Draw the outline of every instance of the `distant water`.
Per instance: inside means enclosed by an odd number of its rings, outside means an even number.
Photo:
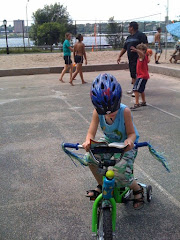
[[[24,47],[23,38],[8,38],[8,46],[11,47]],[[0,47],[6,47],[6,39],[4,38],[5,39],[0,39]],[[25,46],[28,46],[28,38],[24,38]],[[31,46],[35,45],[33,43],[33,41],[29,40],[30,46]]]
[[[91,45],[89,46],[96,45],[106,45],[108,44],[105,36],[100,36],[102,37],[97,36],[96,39],[92,36],[88,36],[88,37],[85,36],[83,41],[85,45]],[[23,38],[8,38],[8,46],[11,47],[24,47]],[[0,39],[0,47],[6,47],[6,39]],[[146,37],[148,37],[148,42],[151,43],[154,41],[154,36],[150,35]],[[168,36],[168,42],[174,42],[172,36]],[[26,38],[24,39],[25,45],[25,47],[28,46],[28,38]],[[29,40],[29,42],[30,46],[34,46],[34,45],[33,41]],[[73,44],[75,41],[75,39],[73,39]]]
[[[106,45],[108,44],[106,40],[106,37],[102,36],[100,39],[100,37],[96,37],[96,41],[95,42],[95,37],[93,37],[89,36],[91,37],[84,37],[84,41],[83,41],[85,45],[100,45],[101,42],[101,45]],[[23,38],[8,38],[8,46],[11,47],[24,47]],[[0,39],[0,47],[6,47],[6,39]],[[25,38],[24,41],[25,43],[25,47],[28,46],[28,38]],[[30,46],[34,46],[34,42],[30,40],[29,39]],[[76,42],[75,38],[74,40],[73,38],[73,43]]]

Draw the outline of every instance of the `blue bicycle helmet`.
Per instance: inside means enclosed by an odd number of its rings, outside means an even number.
[[[122,90],[120,85],[114,76],[110,74],[105,73],[97,76],[95,80],[93,81],[90,94],[92,102],[98,114],[101,115],[109,114],[118,110],[120,106],[121,98],[122,94]]]

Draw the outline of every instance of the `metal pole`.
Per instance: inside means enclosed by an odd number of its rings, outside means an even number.
[[[9,54],[9,50],[7,36],[7,29],[6,25],[4,25],[5,29],[6,40],[6,44],[7,48],[6,46],[7,54]]]
[[[99,23],[99,27],[100,37],[100,52],[101,50],[101,23]]]
[[[165,25],[168,25],[168,20],[169,22],[168,16],[169,4],[169,0],[167,0],[167,6],[166,11],[167,9],[165,20]],[[165,60],[167,57],[167,30],[165,26],[165,31],[166,29],[165,34]]]
[[[27,8],[29,0],[27,0],[26,7],[26,21],[27,23],[26,32],[28,39],[28,46],[30,46],[29,36],[28,27],[28,13]]]
[[[24,20],[22,20],[22,27],[23,35],[23,39],[24,51],[25,53],[25,46],[24,33]]]

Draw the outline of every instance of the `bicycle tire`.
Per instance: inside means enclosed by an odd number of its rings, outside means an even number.
[[[105,208],[103,208],[99,209],[98,214],[98,224],[97,239],[100,240],[111,240],[113,239],[112,222],[112,216],[111,211],[109,207]]]

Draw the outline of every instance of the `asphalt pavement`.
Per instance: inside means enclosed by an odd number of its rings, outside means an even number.
[[[100,72],[85,72],[84,77],[88,83],[82,85],[78,75],[74,82],[76,86],[72,87],[68,82],[69,74],[65,75],[64,79],[66,83],[59,83],[59,74],[48,74],[4,77],[0,77],[0,144],[1,148],[0,161],[0,240],[91,240],[91,214],[92,204],[85,196],[86,190],[95,188],[96,183],[87,167],[75,166],[71,160],[61,149],[61,142],[82,143],[85,139],[93,109],[89,94],[91,83]],[[166,172],[165,168],[157,160],[152,157],[147,148],[139,149],[135,165],[135,175],[139,181],[153,186],[153,198],[151,203],[146,203],[143,209],[139,211],[133,210],[132,203],[117,205],[117,223],[115,239],[138,240],[180,240],[180,163],[179,159],[180,153],[179,141],[180,137],[180,82],[178,78],[151,73],[146,88],[146,98],[148,105],[132,112],[133,118],[140,135],[140,141],[148,141],[167,157],[171,173]],[[123,93],[122,102],[130,107],[135,99],[125,93],[131,87],[128,70],[110,71],[122,85]],[[97,134],[97,138],[101,136],[100,128]]]

